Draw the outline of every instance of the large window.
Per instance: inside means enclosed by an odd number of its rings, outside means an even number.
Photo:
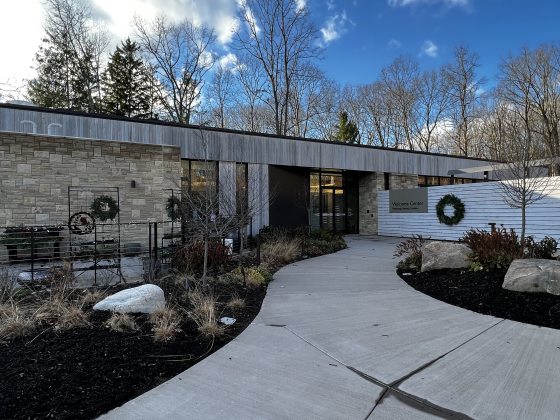
[[[426,187],[444,185],[459,184],[463,184],[480,182],[483,181],[479,179],[463,178],[453,177],[455,178],[448,177],[434,176],[430,176],[418,175],[418,187]]]
[[[218,163],[215,161],[206,161],[188,160],[183,167],[183,187],[184,199],[186,206],[191,209],[189,212],[192,217],[199,217],[202,212],[217,215],[218,211]]]
[[[242,217],[246,217],[249,209],[248,206],[248,164],[244,163],[236,163],[236,198],[237,214]]]

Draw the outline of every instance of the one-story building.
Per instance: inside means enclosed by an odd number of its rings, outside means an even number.
[[[235,178],[234,187],[246,189],[249,196],[257,194],[263,205],[249,228],[254,232],[264,225],[293,226],[306,225],[343,232],[377,234],[377,192],[383,190],[478,182],[488,178],[488,174],[478,173],[452,177],[450,171],[490,164],[484,160],[439,154],[289,137],[179,124],[160,121],[124,118],[9,104],[0,104],[0,226],[46,224],[67,224],[73,205],[83,205],[70,192],[80,188],[119,189],[120,223],[166,219],[166,202],[171,192],[183,189],[201,188],[208,182],[221,183]]]

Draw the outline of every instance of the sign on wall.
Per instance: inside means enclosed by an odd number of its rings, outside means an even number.
[[[389,213],[428,213],[428,188],[411,188],[413,189],[389,190]]]

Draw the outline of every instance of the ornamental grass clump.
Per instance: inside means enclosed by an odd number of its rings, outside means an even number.
[[[111,317],[106,321],[105,325],[113,331],[118,332],[133,332],[139,330],[139,326],[138,325],[133,317],[127,314],[113,313]]]
[[[466,244],[472,251],[470,258],[473,262],[480,264],[485,270],[504,269],[508,269],[513,259],[523,258],[523,246],[514,230],[508,230],[502,227],[489,232],[484,230],[476,229],[471,229],[466,232],[460,240]]]
[[[175,338],[181,331],[182,318],[178,311],[168,306],[156,311],[150,315],[150,321],[153,325],[152,329],[154,334],[153,338],[155,342],[165,343]]]
[[[206,293],[199,289],[196,289],[188,293],[192,309],[188,313],[189,317],[194,321],[198,328],[198,331],[207,338],[213,338],[223,335],[225,330],[225,326],[219,324],[218,321],[219,317],[216,306],[216,300],[211,293]]]
[[[14,302],[0,303],[0,341],[9,340],[21,336],[27,335],[35,329],[36,323],[33,316]]]

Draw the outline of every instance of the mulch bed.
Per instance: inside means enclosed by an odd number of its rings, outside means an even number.
[[[0,345],[0,419],[35,419],[54,418],[61,419],[94,418],[130,400],[183,371],[223,346],[247,327],[259,311],[266,292],[264,288],[243,289],[241,285],[237,290],[232,290],[220,297],[220,302],[227,302],[232,294],[245,297],[246,307],[236,312],[224,308],[222,315],[237,318],[236,324],[226,328],[226,335],[214,340],[202,338],[192,321],[185,321],[181,335],[172,341],[164,344],[154,343],[146,316],[138,316],[137,321],[141,328],[139,332],[127,333],[113,332],[103,325],[110,315],[102,312],[92,312],[90,319],[92,326],[64,331],[48,329],[37,335],[22,337]]]
[[[480,271],[476,272],[456,269],[450,269],[403,275],[402,271],[397,272],[405,282],[417,290],[439,300],[476,312],[530,324],[558,329],[560,329],[560,297],[545,293],[529,293],[504,290],[502,286],[506,270],[498,270],[490,272]]]

